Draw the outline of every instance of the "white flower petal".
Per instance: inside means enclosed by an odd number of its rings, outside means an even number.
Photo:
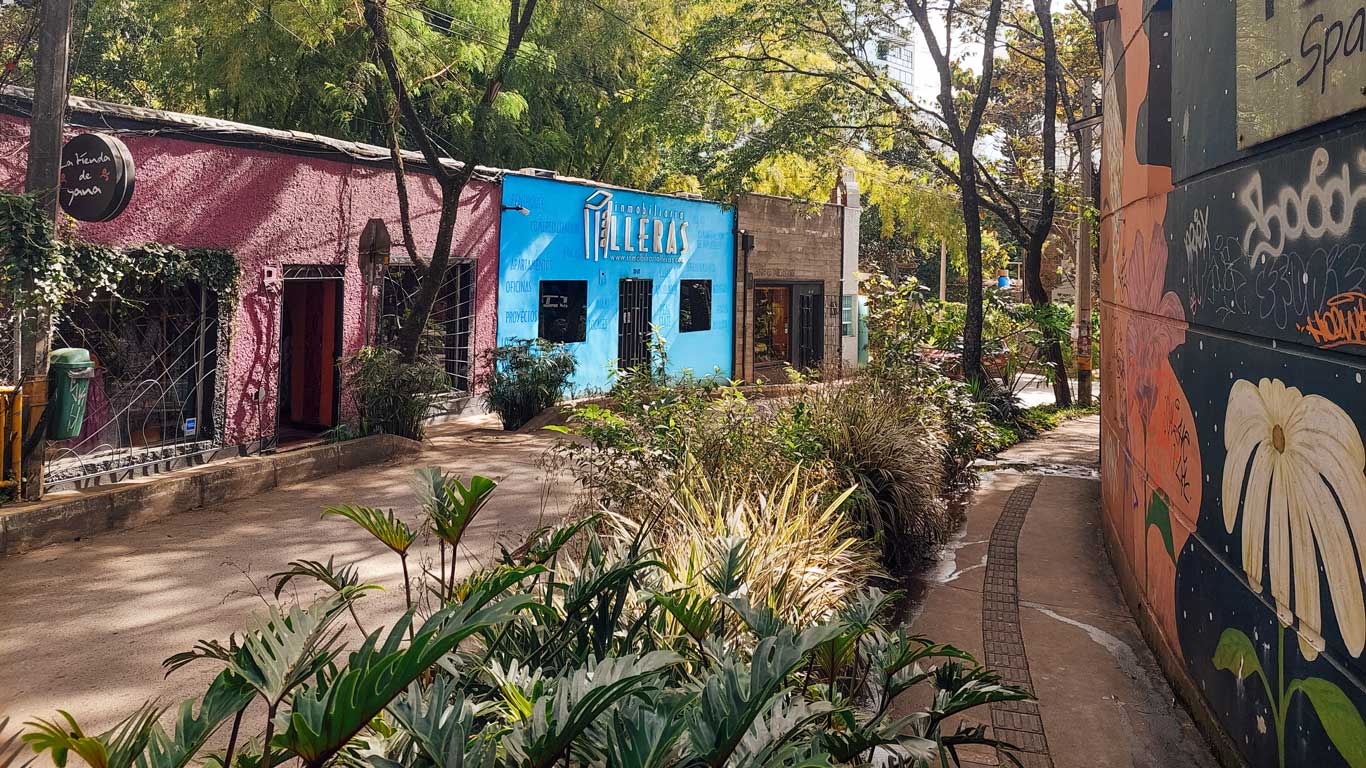
[[[1231,389],[1226,414],[1224,429],[1225,449],[1232,450],[1235,444],[1240,444],[1248,440],[1259,441],[1270,434],[1271,423],[1266,404],[1260,391],[1247,380],[1237,380]]]
[[[1243,568],[1252,587],[1258,592],[1262,589],[1263,559],[1266,542],[1272,461],[1271,456],[1275,451],[1269,444],[1262,444],[1252,462],[1243,506],[1242,539]]]
[[[1287,466],[1290,462],[1272,448],[1264,452],[1271,464],[1270,490],[1268,503],[1269,565],[1272,596],[1274,600],[1277,614],[1283,624],[1292,626],[1294,615],[1291,611],[1291,577],[1292,563],[1296,570],[1297,577],[1302,553],[1300,541],[1296,540],[1293,560],[1291,554],[1292,527],[1296,522],[1290,516]],[[1314,554],[1312,538],[1306,520],[1301,531],[1294,532],[1302,535],[1309,559],[1313,563]],[[1315,624],[1319,623],[1315,609]]]
[[[1354,657],[1359,656],[1366,645],[1366,603],[1363,599],[1360,569],[1354,549],[1352,536],[1337,505],[1322,478],[1311,467],[1297,466],[1297,470],[1301,475],[1300,486],[1305,492],[1302,498],[1324,568],[1337,624],[1345,646]],[[1313,573],[1314,583],[1319,581],[1316,567]]]
[[[1250,457],[1257,446],[1270,437],[1271,428],[1261,396],[1257,388],[1245,380],[1238,380],[1231,390],[1226,416],[1224,434],[1225,447],[1228,453],[1224,464],[1221,501],[1226,531],[1233,533],[1239,511],[1239,503]]]
[[[1307,471],[1291,458],[1282,457],[1278,479],[1284,482],[1287,491],[1289,531],[1293,555],[1294,593],[1294,616],[1298,618],[1301,631],[1320,638],[1322,624],[1319,588],[1318,558],[1310,519],[1312,502],[1317,500],[1314,487],[1325,488],[1311,468]],[[1283,623],[1290,627],[1294,618],[1289,621],[1283,616]]]

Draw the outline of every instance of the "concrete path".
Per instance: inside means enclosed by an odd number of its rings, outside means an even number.
[[[435,466],[464,475],[483,474],[499,481],[499,490],[465,537],[464,565],[493,560],[503,540],[512,548],[532,529],[559,519],[573,499],[571,480],[543,471],[538,464],[553,438],[549,435],[501,433],[492,417],[440,426],[431,433],[429,444],[418,458],[355,470],[268,492],[250,499],[188,512],[132,530],[110,532],[0,560],[0,717],[10,716],[12,727],[34,717],[52,717],[60,706],[77,715],[87,730],[102,731],[150,698],[169,705],[203,691],[213,676],[212,664],[192,665],[164,680],[160,661],[202,639],[224,640],[262,610],[268,576],[298,558],[358,564],[362,578],[387,587],[358,603],[359,616],[369,631],[391,622],[403,611],[400,560],[353,523],[339,518],[319,519],[324,506],[349,503],[390,508],[413,524],[418,509],[408,486],[416,467]],[[435,546],[424,546],[409,563],[435,557]],[[300,581],[300,595],[311,595],[315,585]]]
[[[1098,474],[1098,417],[1069,421],[1047,436],[1006,451],[985,477],[969,508],[966,526],[927,576],[926,596],[911,628],[940,642],[949,642],[971,651],[1011,683],[1034,691],[1038,703],[1009,704],[976,713],[993,727],[995,736],[1020,746],[1025,768],[1127,768],[1212,768],[1216,765],[1208,747],[1174,697],[1122,599],[1102,541]],[[974,766],[1010,764],[984,749],[968,756]]]

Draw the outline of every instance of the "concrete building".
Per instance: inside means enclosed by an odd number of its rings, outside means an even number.
[[[1334,766],[1366,764],[1366,606],[1362,568],[1366,543],[1366,357],[1366,42],[1366,9],[1359,0],[1294,3],[1242,0],[1213,3],[1123,0],[1097,8],[1104,44],[1102,167],[1102,468],[1105,533],[1121,584],[1165,671],[1228,766]]]
[[[561,178],[547,172],[508,173],[503,179],[498,344],[538,337],[567,344],[578,362],[571,386],[577,394],[609,389],[616,370],[652,364],[652,340],[664,342],[670,372],[725,378],[732,376],[732,319],[735,216],[715,202],[680,196],[660,195]]]
[[[735,378],[745,380],[784,381],[787,367],[809,371],[832,365],[853,367],[857,362],[857,291],[859,192],[851,171],[847,173],[831,196],[834,202],[815,206],[805,202],[757,194],[739,195],[736,206],[739,249],[736,259],[736,293]]]
[[[401,316],[404,270],[398,266],[388,274],[362,266],[358,244],[368,222],[379,219],[398,240],[399,214],[387,148],[72,97],[68,117],[71,134],[98,131],[116,135],[128,146],[136,165],[136,188],[127,209],[110,222],[78,224],[80,239],[116,247],[150,243],[228,251],[236,260],[241,274],[236,296],[211,296],[191,286],[156,292],[155,300],[141,307],[118,307],[103,299],[84,304],[81,317],[58,323],[53,346],[89,347],[99,362],[81,436],[52,446],[49,480],[55,483],[104,482],[242,450],[253,451],[296,437],[315,437],[356,412],[335,363],[381,336],[381,327]],[[463,195],[455,249],[460,256],[435,317],[444,332],[445,361],[453,386],[473,389],[481,352],[494,344],[500,190],[495,172],[480,173]],[[10,88],[0,100],[0,189],[22,190],[26,164],[29,104],[26,91]],[[440,206],[439,189],[418,155],[408,157],[413,226],[419,253],[431,250]]]

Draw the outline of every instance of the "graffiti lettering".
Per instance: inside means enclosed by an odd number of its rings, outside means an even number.
[[[1184,499],[1190,501],[1190,491],[1191,483],[1189,478],[1191,437],[1190,428],[1182,417],[1182,408],[1181,403],[1178,399],[1174,404],[1175,410],[1173,421],[1168,431],[1177,460],[1174,469],[1175,476],[1181,485],[1181,492]]]
[[[1346,25],[1340,18],[1327,23],[1322,13],[1315,15],[1306,27],[1301,38],[1300,53],[1302,59],[1311,59],[1307,69],[1296,82],[1297,88],[1314,77],[1316,72],[1320,73],[1318,80],[1321,95],[1327,92],[1327,83],[1330,78],[1330,68],[1335,60],[1349,58],[1358,53],[1366,53],[1366,44],[1363,40],[1363,34],[1366,30],[1366,5],[1358,9]]]
[[[1185,246],[1188,259],[1195,260],[1203,253],[1208,251],[1209,245],[1209,210],[1207,205],[1204,209],[1196,209],[1193,213],[1192,223],[1188,225],[1185,236]]]
[[[1304,238],[1315,240],[1326,235],[1341,237],[1349,233],[1357,207],[1366,197],[1366,181],[1353,187],[1349,163],[1343,162],[1337,175],[1323,177],[1329,168],[1330,158],[1327,150],[1319,146],[1312,155],[1306,180],[1299,189],[1289,185],[1283,186],[1273,200],[1265,199],[1260,171],[1254,171],[1248,183],[1238,195],[1238,199],[1251,218],[1243,237],[1243,248],[1253,266],[1261,260],[1279,258],[1288,243]],[[1366,173],[1366,149],[1357,154],[1357,168]]]
[[[1192,285],[1188,302],[1192,315],[1198,310],[1201,302],[1200,292],[1196,288],[1198,271],[1209,251],[1209,210],[1207,205],[1204,209],[1194,209],[1192,222],[1187,227],[1184,240],[1187,259],[1187,267]]]
[[[1316,344],[1324,349],[1347,345],[1366,345],[1366,294],[1354,290],[1336,295],[1328,301],[1325,308],[1314,312],[1303,323],[1297,326],[1300,331],[1310,334]]]
[[[1190,287],[1188,302],[1192,315],[1204,306],[1210,306],[1218,317],[1247,314],[1247,300],[1245,288],[1248,283],[1240,247],[1236,238],[1216,234],[1211,241],[1205,243],[1188,262],[1188,276]]]

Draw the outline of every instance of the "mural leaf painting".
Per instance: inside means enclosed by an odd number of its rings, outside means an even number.
[[[1357,709],[1341,688],[1329,681],[1319,678],[1308,678],[1291,683],[1291,691],[1297,690],[1305,695],[1312,705],[1325,732],[1341,754],[1347,764],[1353,768],[1366,768],[1366,725]]]
[[[1278,743],[1279,765],[1285,766],[1285,731],[1290,709],[1295,693],[1303,693],[1312,705],[1322,727],[1347,764],[1353,768],[1366,768],[1366,723],[1355,706],[1339,686],[1321,678],[1312,677],[1285,682],[1285,627],[1280,627],[1278,633],[1276,690],[1262,667],[1252,641],[1240,629],[1228,628],[1223,631],[1213,658],[1214,668],[1231,672],[1240,682],[1256,674],[1274,714],[1275,735]]]
[[[1222,510],[1226,532],[1233,533],[1241,510],[1242,566],[1253,592],[1262,592],[1264,560],[1269,565],[1270,589],[1281,625],[1297,625],[1302,655],[1312,661],[1323,649],[1319,565],[1325,571],[1337,627],[1348,652],[1359,657],[1366,642],[1366,609],[1354,544],[1366,523],[1366,449],[1352,420],[1338,405],[1318,395],[1306,395],[1276,379],[1263,379],[1256,385],[1241,379],[1233,385],[1226,412],[1224,438],[1227,453],[1222,480]],[[1292,574],[1295,610],[1292,614]]]
[[[1176,561],[1171,524],[1169,503],[1160,491],[1154,491],[1147,510],[1145,527],[1156,527],[1162,537],[1166,552],[1175,564]]]
[[[1232,672],[1239,680],[1243,680],[1254,674],[1258,676],[1266,690],[1269,699],[1272,698],[1269,682],[1262,667],[1252,642],[1243,631],[1233,628],[1227,628],[1221,635],[1213,660],[1215,668]]]

